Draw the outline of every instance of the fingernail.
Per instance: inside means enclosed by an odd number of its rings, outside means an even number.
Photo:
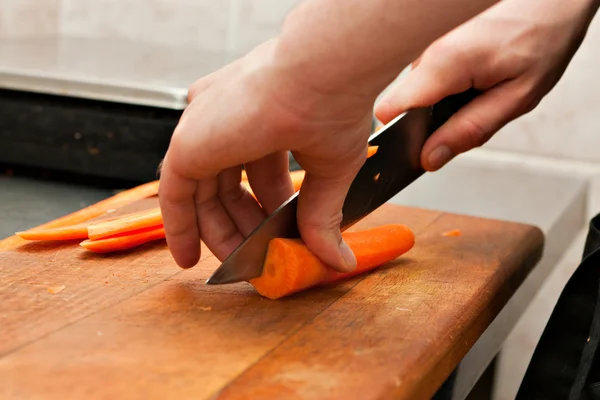
[[[428,158],[428,163],[430,168],[436,170],[444,166],[448,162],[452,159],[452,153],[450,149],[445,145],[441,145],[433,150],[430,154]]]
[[[347,266],[348,271],[351,271],[355,269],[357,265],[357,261],[355,256],[353,252],[344,240],[342,240],[339,247],[341,255],[345,262]]]

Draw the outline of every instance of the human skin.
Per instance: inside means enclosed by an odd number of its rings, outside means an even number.
[[[200,239],[221,260],[225,259],[259,223],[294,192],[288,173],[288,149],[306,172],[306,177],[300,192],[297,219],[302,238],[311,250],[328,265],[339,271],[353,270],[356,262],[354,256],[342,239],[339,227],[342,205],[349,186],[365,160],[374,102],[378,94],[397,76],[398,72],[421,54],[431,43],[495,3],[495,1],[450,0],[307,0],[289,14],[278,37],[261,45],[239,60],[197,81],[189,90],[190,101],[174,133],[162,166],[159,196],[169,248],[177,264],[186,268],[196,265],[200,254]],[[412,99],[379,103],[378,114],[388,118],[418,97]],[[251,186],[261,205],[240,185],[241,165],[246,168]],[[418,99],[422,103],[434,97]],[[456,65],[459,70],[470,65]]]
[[[484,144],[503,126],[534,109],[558,82],[582,42],[600,3],[596,0],[504,0],[437,40],[429,46],[413,65],[412,71],[393,88],[378,103],[375,109],[377,116],[384,124],[410,108],[432,105],[450,95],[475,87],[484,93],[456,114],[429,139],[422,150],[421,162],[427,171],[436,171],[457,155]]]

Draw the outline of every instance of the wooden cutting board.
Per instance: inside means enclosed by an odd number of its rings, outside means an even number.
[[[424,399],[432,396],[501,309],[541,256],[544,236],[536,227],[386,204],[353,229],[389,223],[404,223],[416,231],[416,246],[404,256],[370,274],[329,287],[311,290],[277,302],[259,297],[248,283],[209,287],[203,283],[220,263],[204,247],[200,264],[189,270],[180,270],[172,260],[163,240],[132,251],[102,256],[87,252],[75,244],[26,243],[0,254],[0,399],[265,399]],[[461,229],[460,237],[442,236],[443,231]],[[155,199],[132,206],[131,210],[155,205]],[[60,293],[49,294],[48,287],[66,286]],[[17,246],[20,242],[10,238],[3,246]]]

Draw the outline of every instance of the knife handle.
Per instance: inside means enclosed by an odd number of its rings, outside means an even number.
[[[469,103],[482,93],[480,90],[471,88],[466,91],[446,97],[432,107],[433,131],[437,130],[440,127],[453,115],[463,107]]]

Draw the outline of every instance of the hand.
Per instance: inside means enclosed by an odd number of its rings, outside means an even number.
[[[591,0],[504,0],[473,19],[456,28],[430,45],[414,63],[411,72],[396,85],[376,106],[376,116],[385,124],[408,109],[432,105],[448,96],[474,87],[484,92],[453,116],[426,142],[421,155],[421,163],[426,170],[433,171],[440,168],[457,155],[485,143],[504,125],[535,108],[542,99],[558,82],[581,43],[599,3]]]
[[[260,222],[293,194],[293,187],[288,172],[288,150],[292,151],[296,160],[306,171],[298,205],[298,225],[303,239],[315,254],[333,268],[343,272],[353,269],[356,263],[353,253],[343,241],[340,232],[341,208],[349,186],[366,158],[368,137],[370,133],[374,96],[340,92],[328,94],[295,81],[277,63],[277,39],[259,47],[243,58],[196,82],[189,91],[190,102],[177,126],[161,168],[159,196],[169,248],[177,263],[183,267],[192,267],[199,259],[201,238],[219,260],[225,259]],[[242,163],[246,168],[250,184],[262,207],[240,184]]]

